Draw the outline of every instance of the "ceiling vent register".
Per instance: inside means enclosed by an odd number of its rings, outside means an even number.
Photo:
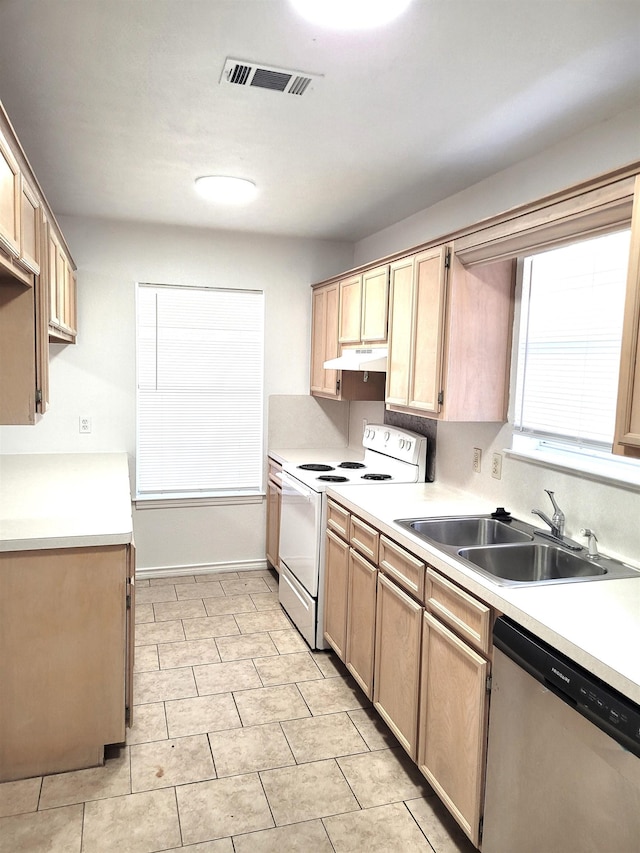
[[[220,80],[220,84],[262,88],[287,94],[300,96],[313,89],[311,84],[322,76],[314,74],[263,65],[246,61],[227,58]]]

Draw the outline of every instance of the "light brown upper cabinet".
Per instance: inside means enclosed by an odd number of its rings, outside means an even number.
[[[631,229],[631,241],[622,340],[621,361],[618,390],[615,439],[613,451],[617,454],[640,458],[640,175],[635,180],[635,187]]]
[[[44,273],[48,288],[50,309],[49,324],[49,339],[54,342],[69,343],[74,343],[76,338],[76,278],[71,261],[57,237],[51,224],[46,222],[47,239],[47,267]]]
[[[387,408],[450,421],[503,421],[506,416],[515,270],[515,262],[508,260],[466,269],[456,257],[452,245],[441,245],[401,259],[391,264],[389,323],[389,350],[386,393]]]
[[[388,294],[389,286],[389,265],[383,265],[340,281],[339,343],[347,345],[361,344],[381,344],[387,341]]]
[[[17,258],[20,253],[20,219],[21,197],[21,178],[18,164],[4,136],[0,132],[0,248]]]
[[[374,373],[366,376],[361,372],[326,369],[322,366],[325,361],[335,358],[340,354],[339,331],[340,318],[345,315],[340,305],[341,296],[341,285],[352,280],[341,281],[313,287],[312,295],[311,381],[310,385],[311,395],[338,400],[382,400],[384,393],[384,374]],[[361,308],[353,308],[352,300],[356,298],[354,290],[346,287],[345,298],[350,306],[346,310],[351,314],[356,313],[359,319]],[[357,276],[359,288],[362,283],[362,276]]]
[[[337,357],[338,353],[339,284],[337,282],[316,288],[312,292],[312,329],[311,388],[312,394],[339,399],[340,393],[337,370],[325,370],[323,366],[325,361]]]
[[[23,265],[36,274],[40,274],[40,257],[41,239],[40,235],[41,223],[41,207],[37,196],[24,177],[21,177],[20,212],[20,260]]]

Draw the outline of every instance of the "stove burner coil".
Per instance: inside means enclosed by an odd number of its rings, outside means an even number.
[[[370,473],[362,475],[361,479],[368,480],[378,481],[389,480],[393,477],[389,474],[381,474]]]
[[[365,463],[357,462],[345,461],[347,462],[342,462],[336,467],[347,469],[361,469],[367,467],[363,464]]]
[[[317,478],[317,480],[328,482],[339,483],[344,482],[348,482],[348,478],[343,476],[329,475],[322,475]]]
[[[321,472],[324,471],[331,471],[335,469],[332,466],[324,464],[314,463],[309,463],[305,464],[302,464],[297,467],[302,470],[317,471]]]

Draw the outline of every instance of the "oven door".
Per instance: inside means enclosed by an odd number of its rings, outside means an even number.
[[[318,585],[320,554],[321,520],[322,494],[314,491],[286,473],[282,473],[282,493],[279,552],[280,560],[314,599],[318,593]]]

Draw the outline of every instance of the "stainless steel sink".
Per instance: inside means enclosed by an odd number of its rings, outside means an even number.
[[[441,544],[458,547],[467,546],[502,544],[532,541],[533,536],[512,524],[516,520],[503,521],[486,516],[468,516],[425,519],[401,519],[396,522],[409,529],[420,536]]]
[[[568,540],[566,544],[538,540],[549,538],[549,534],[528,523],[512,517],[497,518],[487,516],[461,516],[397,519],[397,523],[412,533],[455,557],[470,568],[502,586],[549,584],[640,577],[640,570],[603,555],[593,559],[587,557],[587,550]]]

